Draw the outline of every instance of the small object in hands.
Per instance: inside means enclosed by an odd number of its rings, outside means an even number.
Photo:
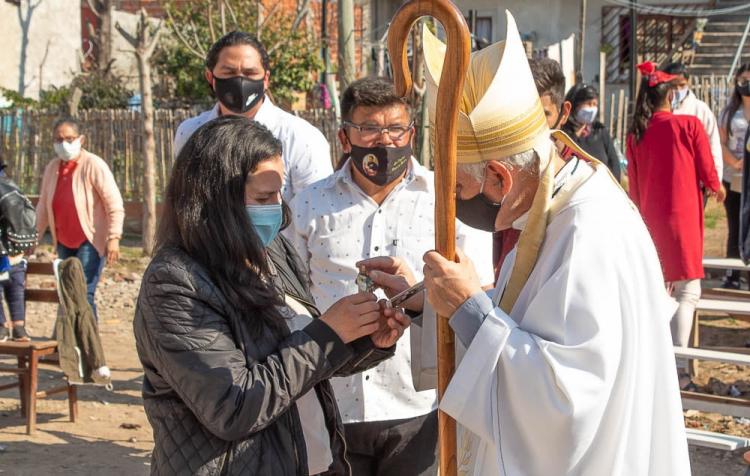
[[[364,267],[360,267],[359,273],[356,278],[355,282],[358,288],[359,292],[367,292],[372,293],[376,287],[374,283],[371,278],[367,275]]]
[[[424,282],[422,281],[397,294],[387,301],[389,307],[397,307],[401,304],[417,294],[423,292],[424,288]]]

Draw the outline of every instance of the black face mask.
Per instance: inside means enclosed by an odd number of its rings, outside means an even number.
[[[746,81],[742,86],[738,85],[736,85],[736,89],[737,91],[741,96],[748,97],[750,96],[750,81]]]
[[[559,104],[558,111],[558,116],[556,121],[552,128],[550,128],[554,130],[559,128],[562,119],[563,111],[563,104]]]
[[[479,193],[470,199],[456,199],[456,217],[465,224],[473,228],[489,232],[494,232],[496,218],[501,208],[501,204],[493,202],[486,197],[483,193]]]
[[[249,79],[243,76],[236,76],[229,78],[219,78],[215,77],[214,89],[217,97],[220,102],[231,111],[237,114],[242,114],[253,108],[264,96],[264,79],[256,80]]]
[[[369,147],[371,148],[360,147],[352,144],[352,150],[350,156],[355,168],[374,184],[382,186],[390,183],[402,176],[407,168],[410,159],[412,155],[412,149],[410,145],[399,147]]]

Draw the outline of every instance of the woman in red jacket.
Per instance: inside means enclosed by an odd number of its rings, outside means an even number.
[[[692,325],[693,314],[701,293],[700,279],[704,276],[702,263],[703,251],[703,199],[700,187],[701,182],[718,201],[724,201],[725,191],[718,178],[711,153],[708,137],[700,121],[695,116],[673,115],[671,111],[674,94],[673,76],[657,70],[652,62],[637,65],[643,76],[627,141],[629,193],[633,201],[638,207],[654,241],[662,266],[667,286],[679,305],[671,324],[674,345],[687,346]],[[681,385],[689,384],[686,368],[687,362],[677,362]]]

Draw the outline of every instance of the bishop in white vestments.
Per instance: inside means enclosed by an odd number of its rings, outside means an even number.
[[[676,304],[666,294],[656,251],[639,213],[605,167],[576,147],[563,133],[552,134],[577,152],[573,158],[563,161],[552,144],[515,22],[508,12],[507,40],[473,53],[464,91],[458,130],[457,216],[469,225],[490,231],[513,227],[522,230],[518,245],[505,262],[495,289],[483,292],[471,262],[459,252],[458,262],[449,262],[433,251],[425,255],[426,298],[422,318],[412,325],[412,362],[417,389],[435,384],[435,314],[448,317],[456,334],[460,362],[439,407],[458,421],[458,470],[463,475],[645,475],[662,476],[691,474],[669,325]],[[365,263],[372,278],[390,293],[403,289],[413,279],[407,266],[396,258],[375,258]],[[430,113],[435,118],[435,95],[445,47],[426,31],[424,41]],[[408,307],[421,311],[420,300],[412,300]]]

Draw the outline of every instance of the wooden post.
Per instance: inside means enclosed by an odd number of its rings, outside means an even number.
[[[623,88],[619,92],[618,108],[617,127],[617,137],[620,141],[621,144],[624,144],[623,135],[623,129],[625,121],[624,116],[626,110],[625,107],[625,92]]]
[[[599,105],[600,105],[598,113],[599,115],[599,122],[604,123],[605,115],[605,101],[606,73],[606,53],[600,50],[599,59]],[[609,130],[611,135],[611,128],[610,130]]]
[[[614,92],[610,96],[609,112],[608,129],[610,134],[614,135],[616,131],[615,131],[614,127],[615,123],[614,121],[615,115],[616,97]]]
[[[436,123],[435,172],[436,207],[435,212],[436,250],[447,259],[455,260],[455,198],[457,131],[458,112],[465,78],[469,66],[471,42],[467,24],[460,10],[450,0],[410,0],[404,3],[392,19],[388,39],[388,49],[392,62],[394,82],[397,94],[405,97],[410,93],[413,85],[407,57],[407,41],[411,28],[420,17],[432,16],[443,25],[447,38],[447,48],[443,70],[438,90]],[[442,398],[455,369],[455,356],[454,337],[445,316],[437,316],[438,398]],[[456,423],[441,410],[438,423],[439,435],[440,475],[445,476],[456,476],[457,470]]]
[[[579,39],[578,64],[578,75],[580,75],[582,82],[584,66],[584,56],[586,36],[586,22],[587,0],[579,0],[580,4],[579,21]]]

